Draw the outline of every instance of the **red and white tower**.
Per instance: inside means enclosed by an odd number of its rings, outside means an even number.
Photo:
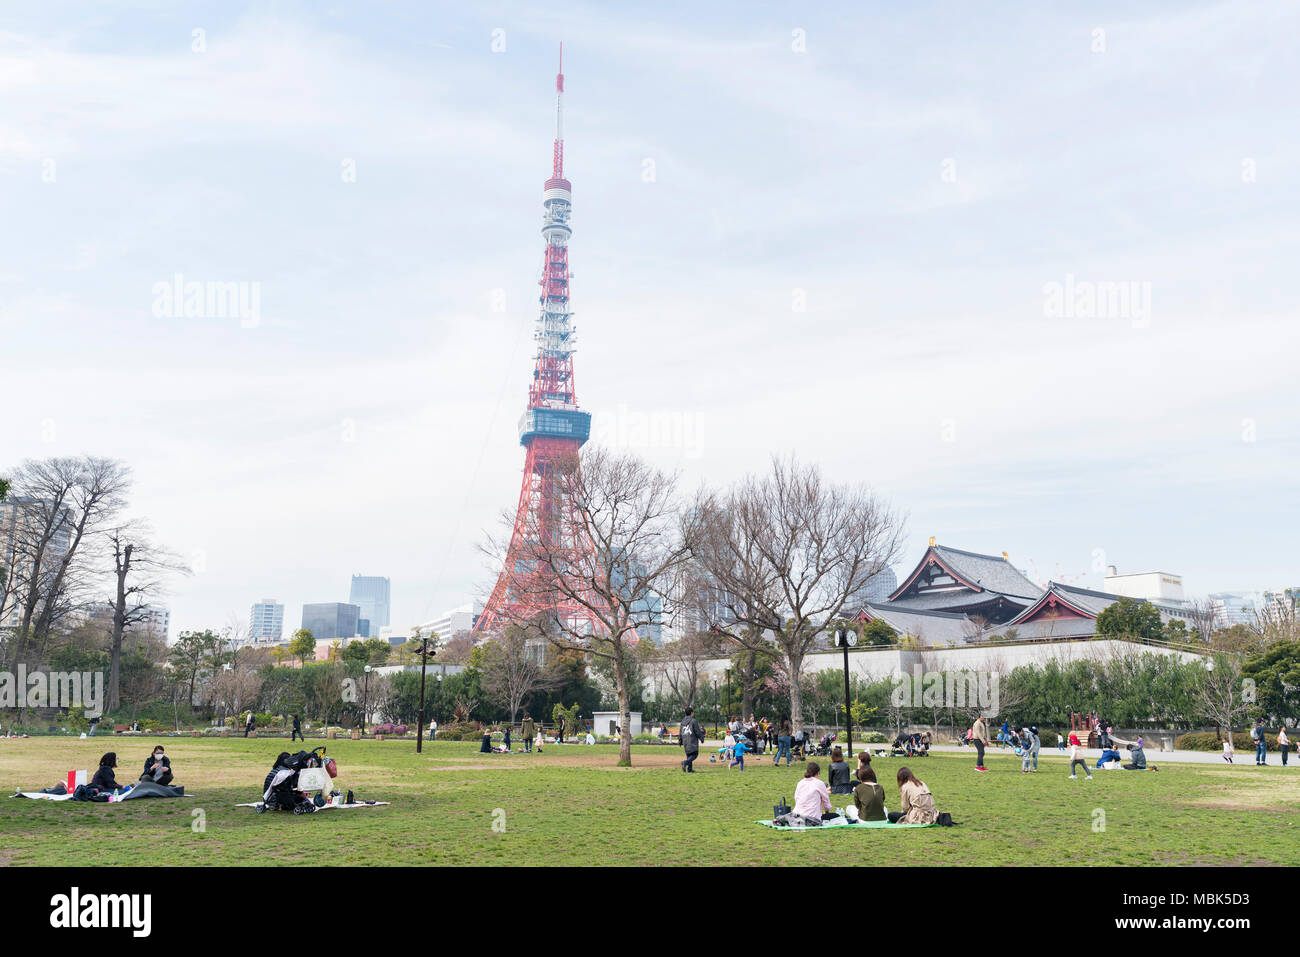
[[[546,242],[541,280],[540,313],[534,334],[537,350],[527,406],[519,425],[520,442],[526,450],[522,484],[512,536],[502,571],[475,627],[476,634],[498,630],[510,621],[542,614],[559,617],[577,630],[601,630],[587,612],[576,603],[562,601],[548,590],[532,556],[537,549],[552,554],[573,550],[575,567],[590,559],[591,543],[573,540],[570,504],[563,500],[554,477],[558,466],[573,459],[590,435],[591,415],[577,405],[573,369],[576,333],[571,321],[568,251],[572,194],[570,182],[564,178],[562,113],[564,86],[561,49],[560,71],[556,77],[556,121],[552,175],[544,184],[542,233]]]

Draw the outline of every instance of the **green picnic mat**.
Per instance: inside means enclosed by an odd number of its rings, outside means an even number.
[[[901,829],[934,827],[938,824],[892,824],[887,821],[862,821],[852,824],[845,824],[798,828],[786,826],[778,826],[769,820],[754,822],[760,825],[778,830],[792,832],[828,831],[870,829]]]

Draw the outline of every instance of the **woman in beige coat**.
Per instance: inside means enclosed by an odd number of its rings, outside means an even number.
[[[937,822],[938,816],[933,797],[927,786],[913,775],[910,769],[906,766],[899,768],[897,774],[897,782],[899,786],[902,812],[889,812],[890,823],[921,824],[933,824]]]

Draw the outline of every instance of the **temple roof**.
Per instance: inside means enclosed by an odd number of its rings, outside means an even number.
[[[1095,620],[1101,611],[1123,596],[1068,585],[1056,582],[1049,582],[1049,587],[1040,598],[1009,623],[1013,626],[1035,620],[1045,608],[1062,604],[1084,618]]]
[[[926,570],[933,565],[937,565],[970,591],[995,593],[1022,598],[1037,599],[1044,591],[1027,578],[1004,556],[993,556],[931,544],[914,570],[891,596],[891,602],[901,600],[913,601],[922,596],[914,595],[903,598],[923,576]],[[967,592],[967,603],[971,599]]]
[[[900,608],[895,603],[883,603],[865,605],[858,616],[874,620],[883,620],[902,635],[907,635],[926,643],[949,643],[963,641],[967,636],[969,618],[963,614]]]

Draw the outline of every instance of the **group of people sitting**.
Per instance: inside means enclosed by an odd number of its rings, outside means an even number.
[[[132,784],[122,785],[116,780],[117,756],[115,752],[108,752],[103,755],[93,776],[86,786],[90,793],[110,794],[131,789]],[[164,786],[172,783],[173,777],[170,761],[162,745],[157,745],[145,760],[142,774],[138,777],[139,782],[150,781]]]
[[[898,768],[896,780],[899,791],[899,811],[889,811],[886,805],[886,794],[871,766],[871,756],[867,751],[859,752],[855,783],[850,776],[850,766],[844,759],[842,749],[837,747],[832,750],[827,783],[820,779],[820,767],[816,761],[808,762],[803,778],[795,788],[793,808],[776,819],[776,823],[784,823],[790,826],[821,826],[823,822],[840,816],[831,803],[831,794],[853,795],[853,804],[846,807],[843,813],[850,821],[885,821],[896,824],[935,824],[939,819],[933,796],[927,786],[905,766]]]

